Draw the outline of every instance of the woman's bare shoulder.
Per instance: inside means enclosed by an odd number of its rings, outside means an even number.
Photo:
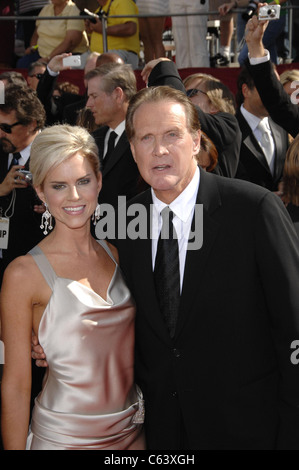
[[[4,273],[3,281],[6,285],[7,282],[12,282],[17,283],[14,285],[23,286],[33,286],[36,279],[40,274],[39,270],[33,258],[30,254],[27,254],[16,258],[9,264]]]

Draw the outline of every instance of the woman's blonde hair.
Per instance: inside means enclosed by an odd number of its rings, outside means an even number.
[[[299,134],[297,136],[290,145],[290,146],[287,152],[284,166],[283,179],[283,188],[284,198],[285,202],[295,204],[293,205],[299,206]]]
[[[79,126],[61,125],[54,125],[41,131],[34,140],[31,148],[30,161],[30,170],[33,176],[33,182],[34,186],[42,186],[48,172],[78,152],[89,161],[96,176],[100,169],[98,152],[98,148],[94,139],[87,130]]]
[[[295,81],[299,81],[299,70],[297,69],[289,69],[291,70],[286,70],[283,72],[281,74],[279,78],[280,78],[280,82],[284,85],[287,83]]]

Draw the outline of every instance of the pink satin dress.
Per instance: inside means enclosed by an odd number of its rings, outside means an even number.
[[[106,300],[89,288],[74,280],[58,277],[41,249],[37,246],[30,252],[52,291],[52,295],[42,317],[39,327],[39,341],[45,352],[49,366],[45,378],[42,390],[35,401],[26,448],[32,450],[92,450],[141,450],[145,448],[142,424],[144,420],[144,406],[141,391],[133,382],[134,372],[134,331],[135,305],[118,266],[105,242],[99,242],[115,263],[115,270],[107,292]]]

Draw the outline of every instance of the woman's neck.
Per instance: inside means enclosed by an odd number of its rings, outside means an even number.
[[[60,14],[64,9],[66,5],[68,2],[68,0],[66,0],[63,4],[59,5],[54,5],[54,13],[56,16]]]

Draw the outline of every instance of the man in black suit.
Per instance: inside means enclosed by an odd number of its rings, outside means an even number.
[[[39,200],[30,184],[26,183],[23,176],[17,171],[21,169],[29,170],[29,161],[31,144],[41,128],[43,128],[45,121],[45,112],[34,91],[27,87],[16,85],[8,85],[5,89],[5,103],[0,105],[0,203],[1,217],[9,220],[9,229],[8,244],[6,248],[2,248],[0,262],[0,284],[6,266],[16,257],[25,254],[37,243],[42,239],[43,235],[40,225]],[[17,165],[13,159],[14,155],[19,157]]]
[[[132,155],[130,147],[125,130],[125,119],[129,101],[136,92],[136,80],[134,72],[128,64],[106,63],[95,69],[90,71],[86,76],[88,91],[88,100],[86,106],[93,112],[95,123],[101,127],[92,133],[97,143],[99,150],[99,155],[102,166],[103,185],[99,197],[99,203],[106,203],[111,205],[116,208],[118,204],[118,196],[124,196],[128,199],[136,195],[139,191],[138,185],[139,177],[138,169]],[[115,136],[114,146],[108,157],[109,141],[111,134]]]
[[[286,131],[278,125],[270,118],[266,109],[256,88],[253,80],[246,66],[244,66],[240,71],[237,82],[238,87],[237,96],[237,103],[239,107],[236,115],[242,134],[242,140],[239,163],[236,175],[236,178],[244,179],[264,187],[272,191],[277,191],[282,176],[286,153],[288,146],[288,135]],[[265,142],[262,141],[265,135]]]
[[[151,188],[129,201],[126,213],[127,237],[115,240],[119,253],[121,267],[136,302],[136,381],[141,387],[145,400],[145,427],[148,449],[172,450],[265,449],[299,449],[299,378],[294,351],[294,343],[299,337],[298,307],[299,303],[299,251],[296,233],[282,202],[273,192],[247,182],[207,173],[197,167],[196,158],[200,143],[200,126],[196,110],[185,94],[170,87],[144,88],[131,100],[126,119],[127,135],[141,175]],[[161,213],[166,207],[171,211],[178,240],[177,255],[170,261],[180,260],[171,275],[159,282],[157,257],[161,261],[160,249]],[[172,299],[171,323],[162,313],[178,288],[180,299]],[[160,297],[160,283],[165,285],[164,297]],[[130,224],[134,219],[133,213],[138,215],[139,224]],[[42,359],[39,346],[33,355]],[[170,291],[166,280],[174,281]]]
[[[121,267],[137,304],[136,329],[136,379],[144,394],[146,410],[145,428],[148,449],[299,449],[299,367],[291,362],[292,342],[299,337],[298,307],[299,303],[299,251],[295,230],[279,197],[267,190],[247,182],[218,176],[198,169],[195,158],[199,148],[199,125],[196,111],[184,93],[164,86],[142,90],[131,100],[127,115],[127,135],[140,173],[151,188],[133,199],[128,205],[143,214],[143,228],[148,227],[147,236],[134,237],[129,232],[126,239],[117,239]],[[174,334],[162,316],[162,305],[158,299],[159,285],[156,281],[156,254],[159,250],[158,236],[149,230],[161,227],[161,210],[167,206],[171,209],[178,240],[180,298]],[[174,271],[170,279],[177,279]]]
[[[291,97],[285,91],[274,70],[273,65],[270,61],[270,57],[269,53],[264,47],[262,39],[268,22],[260,21],[254,16],[246,25],[246,41],[249,53],[249,60],[246,65],[254,81],[256,87],[263,103],[269,114],[274,121],[289,133],[292,137],[296,137],[299,131],[299,118],[298,93]]]

